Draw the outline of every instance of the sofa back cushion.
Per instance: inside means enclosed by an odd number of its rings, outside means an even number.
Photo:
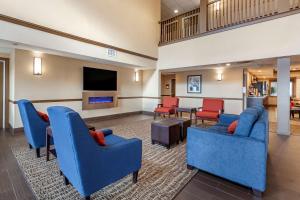
[[[268,138],[267,139],[268,131],[268,115],[266,111],[264,111],[263,114],[262,114],[254,125],[252,130],[250,134],[250,137],[264,142],[267,142]]]
[[[252,108],[248,108],[243,112],[241,113],[237,128],[236,129],[234,133],[236,135],[247,137],[249,137],[251,131],[254,124],[257,120],[259,116],[258,112],[256,109]]]
[[[211,99],[205,98],[203,101],[203,109],[201,110],[206,111],[215,112],[219,112],[219,111],[224,109],[224,100],[222,99]]]
[[[180,100],[176,97],[164,97],[163,100],[163,107],[170,108],[174,107],[178,107],[179,101]]]
[[[263,114],[264,110],[265,110],[263,106],[258,105],[254,105],[256,106],[250,107],[256,109],[258,112],[259,116]]]

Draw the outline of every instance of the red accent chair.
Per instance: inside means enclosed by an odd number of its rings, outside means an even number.
[[[213,121],[218,121],[219,119],[220,113],[221,115],[224,111],[224,100],[222,99],[211,99],[205,98],[203,101],[203,106],[199,108],[199,110],[196,114],[196,125],[197,123],[197,119],[201,119],[203,124],[204,120]]]
[[[158,104],[158,105],[154,112],[154,119],[156,119],[156,116],[157,114],[162,115],[162,114],[165,115],[167,114],[169,118],[171,114],[176,114],[176,108],[178,108],[179,102],[179,98],[175,97],[164,97],[163,100],[162,104]]]

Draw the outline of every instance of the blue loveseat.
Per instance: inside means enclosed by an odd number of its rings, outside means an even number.
[[[78,113],[68,108],[59,106],[56,106],[48,108],[52,131],[60,169],[64,176],[66,185],[70,182],[85,199],[90,199],[91,194],[116,181],[132,173],[133,173],[133,182],[136,183],[139,169],[141,168],[142,150],[142,141],[138,139],[126,139],[113,134],[108,131],[104,131],[106,146],[99,146],[89,134],[88,129]]]
[[[258,106],[247,109],[239,115],[231,115],[225,114],[221,115],[218,124],[207,129],[192,127],[188,129],[187,142],[187,162],[188,168],[196,168],[224,178],[248,187],[252,188],[256,195],[260,195],[266,190],[266,178],[269,130],[268,113],[263,107]],[[227,130],[228,126],[235,120],[239,120],[238,125],[233,135],[228,133]]]

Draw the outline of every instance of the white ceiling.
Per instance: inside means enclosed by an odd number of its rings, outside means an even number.
[[[162,20],[168,19],[180,14],[190,11],[198,7],[200,7],[200,0],[161,0],[161,16]],[[175,15],[174,10],[178,10],[178,13],[176,14]]]

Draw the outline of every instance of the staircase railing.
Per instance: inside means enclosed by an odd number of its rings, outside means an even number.
[[[221,29],[269,17],[296,10],[300,8],[300,0],[201,0],[200,8],[195,9],[186,13],[177,16],[160,22],[161,29],[160,40],[160,45],[162,45],[203,34],[203,33]]]

